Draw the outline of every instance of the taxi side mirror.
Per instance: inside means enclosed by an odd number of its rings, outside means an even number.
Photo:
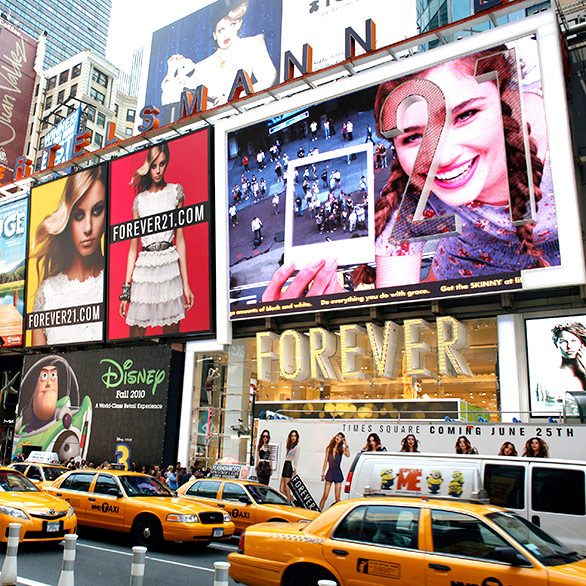
[[[238,501],[246,505],[251,504],[251,501],[249,497],[247,496],[239,496],[238,499]]]
[[[108,495],[115,496],[116,498],[120,498],[122,495],[121,491],[117,488],[109,488],[108,491]]]
[[[515,548],[511,547],[496,547],[493,552],[492,557],[495,560],[501,562],[506,563],[513,566],[526,566],[531,565],[528,559],[518,552]]]

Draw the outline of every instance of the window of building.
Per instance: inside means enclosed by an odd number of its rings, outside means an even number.
[[[136,113],[134,109],[128,109],[127,112],[126,116],[126,120],[129,122],[134,122],[135,120],[135,115]]]
[[[45,109],[49,109],[51,107],[52,103],[52,95],[48,96],[47,96],[45,100]]]
[[[71,71],[71,77],[72,79],[77,77],[81,74],[81,70],[82,66],[81,63],[74,66]]]
[[[107,76],[103,73],[97,69],[94,68],[92,72],[92,80],[104,87],[106,88],[108,85],[108,76]]]
[[[41,166],[42,157],[38,157],[35,163],[35,172],[39,171]]]
[[[103,143],[103,137],[100,133],[96,132],[94,134],[93,140],[93,144],[99,147],[102,147]]]
[[[59,85],[60,85],[68,81],[69,75],[69,70],[64,70],[59,76]]]
[[[39,141],[39,149],[43,149],[45,144],[45,136],[42,136]]]
[[[58,91],[57,102],[58,104],[62,104],[64,100],[65,92],[64,88],[63,90]]]
[[[56,84],[56,76],[52,76],[54,77],[49,78],[47,82],[47,90],[51,90],[51,89],[55,88]]]
[[[34,96],[35,97],[37,97],[39,92],[39,85],[38,83],[35,87]]]
[[[128,136],[132,136],[133,134],[133,128],[129,127],[128,126],[125,130],[126,135]]]
[[[96,112],[95,108],[91,107],[88,107],[86,110],[86,115],[88,120],[92,122],[96,121],[95,120]]]
[[[101,92],[92,87],[93,88],[90,88],[89,94],[93,99],[102,104],[106,103],[105,102],[105,95]]]
[[[118,116],[119,109],[119,105],[117,104],[115,104],[114,107],[114,112],[115,116]]]
[[[44,130],[48,128],[48,122],[45,120],[44,120],[41,125],[41,130]]]
[[[103,113],[98,111],[97,113],[96,124],[101,127],[103,128],[105,125],[106,118],[104,114]]]
[[[70,87],[70,94],[68,95],[75,97],[77,94],[78,85],[76,84],[75,84]]]

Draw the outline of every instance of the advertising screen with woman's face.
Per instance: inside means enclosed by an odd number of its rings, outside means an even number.
[[[106,225],[107,184],[107,165],[100,165],[31,189],[25,326],[25,346],[36,347],[103,341],[104,290],[104,233]]]
[[[209,131],[202,131],[168,142],[162,142],[141,151],[111,162],[109,249],[112,260],[108,267],[108,308],[107,339],[112,340],[142,338],[148,336],[197,334],[208,335],[212,332],[211,295],[211,239]]]
[[[543,78],[537,40],[528,36],[436,62],[433,66],[396,77],[383,78],[379,84],[323,102],[297,107],[294,112],[228,132],[228,145],[241,156],[229,160],[226,186],[229,214],[230,313],[233,319],[384,303],[493,292],[539,286],[529,275],[547,276],[564,267],[559,224],[561,204],[576,206],[575,184],[563,202],[556,200],[546,125]],[[372,173],[352,149],[368,144]],[[567,127],[567,119],[562,117],[555,128]],[[564,206],[563,222],[573,222]],[[294,247],[303,241],[303,255]]]

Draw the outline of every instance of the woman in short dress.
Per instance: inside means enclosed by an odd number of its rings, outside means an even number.
[[[299,457],[299,435],[297,430],[291,430],[287,438],[286,449],[287,451],[283,466],[280,485],[280,490],[289,500],[293,500],[291,494],[288,484],[291,479],[296,473],[297,465]]]
[[[185,311],[193,306],[194,297],[188,282],[185,238],[182,228],[142,236],[141,241],[142,250],[138,253],[138,237],[131,240],[127,261],[126,276],[120,300],[119,313],[130,327],[130,337],[144,337],[147,327],[162,327],[164,334],[179,333],[179,323],[185,316]],[[181,185],[166,183],[165,174],[169,161],[169,147],[165,142],[149,148],[144,164],[135,172],[131,182],[135,187],[135,197],[132,209],[134,219],[167,212],[183,206],[185,196]]]
[[[350,457],[350,452],[344,434],[340,432],[332,438],[325,451],[325,455],[322,472],[321,480],[325,481],[324,490],[319,507],[322,511],[329,495],[332,483],[334,484],[335,496],[335,502],[339,502],[341,494],[341,487],[344,477],[341,468],[342,456]]]
[[[256,470],[257,478],[262,484],[269,485],[270,478],[272,471],[270,457],[270,450],[269,446],[270,438],[270,432],[266,429],[262,431],[259,439],[256,452],[256,461],[257,459]]]

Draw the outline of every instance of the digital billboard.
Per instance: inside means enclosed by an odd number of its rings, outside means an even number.
[[[549,31],[550,15],[546,14],[463,40],[456,46],[444,47],[337,82],[334,98],[330,87],[314,90],[312,103],[298,95],[289,99],[293,124],[283,124],[289,117],[274,104],[219,125],[227,134],[224,142],[217,140],[217,149],[227,161],[227,171],[217,176],[217,186],[226,194],[217,212],[227,218],[230,313],[232,319],[550,286],[584,282],[582,256],[574,170],[560,153],[570,151],[567,111],[559,108],[563,92],[557,37]],[[359,155],[343,149],[371,147],[372,181]],[[370,250],[361,245],[371,236]],[[294,248],[307,248],[301,257]],[[539,57],[547,50],[548,63]],[[281,129],[274,131],[275,116]]]
[[[167,142],[161,142],[149,148],[112,161],[110,172],[109,264],[108,271],[108,313],[107,340],[133,339],[154,336],[178,334],[209,335],[213,329],[211,306],[212,284],[211,243],[212,231],[210,169],[210,131],[204,130]]]
[[[65,344],[103,341],[104,287],[104,232],[106,225],[107,181],[108,165],[99,165],[33,188],[30,197],[30,210],[25,332],[27,347],[51,346]]]
[[[96,467],[104,461],[115,461],[128,465],[133,461],[144,464],[160,464],[164,448],[172,355],[170,345],[150,346],[25,356],[12,452],[36,450],[56,452],[63,462],[70,458],[85,459]]]
[[[217,0],[204,8],[153,33],[145,103],[157,105],[161,111],[160,120],[164,124],[174,121],[180,117],[179,103],[183,89],[195,89],[202,83],[208,88],[208,106],[212,107],[225,103],[228,99],[237,72],[243,68],[250,76],[255,92],[278,84],[281,43],[281,30],[282,0]]]
[[[586,315],[562,316],[550,318],[539,318],[525,320],[526,332],[528,369],[529,373],[530,407],[533,416],[559,415],[563,410],[566,393],[573,392],[583,393],[586,389]]]
[[[24,316],[25,262],[27,239],[27,222],[28,200],[23,198],[0,204],[0,346],[4,348],[21,346],[23,341]]]
[[[46,169],[48,165],[49,154],[47,148],[53,145],[58,144],[62,147],[56,152],[54,165],[58,165],[72,158],[74,145],[74,139],[79,129],[81,117],[81,108],[76,108],[72,113],[48,131],[44,138],[45,149],[42,151],[41,170]]]
[[[29,112],[32,98],[36,74],[33,68],[37,49],[37,42],[0,17],[0,102],[2,106],[2,114],[0,118],[0,164],[6,167],[8,171],[14,171],[14,161],[23,154],[28,125]]]

